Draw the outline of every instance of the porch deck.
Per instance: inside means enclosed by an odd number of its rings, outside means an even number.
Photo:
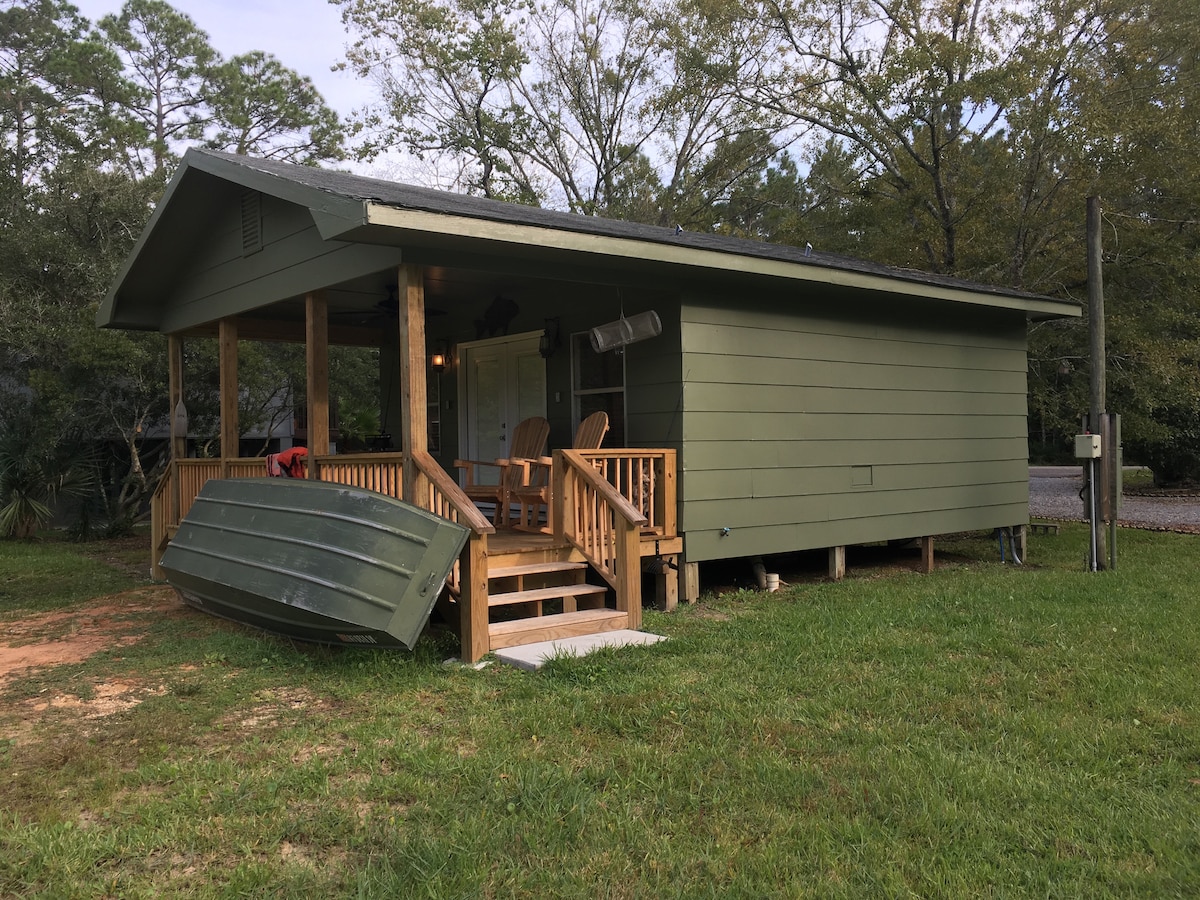
[[[308,477],[371,489],[409,502],[468,527],[472,533],[438,605],[447,620],[458,624],[463,660],[474,661],[494,649],[641,626],[643,558],[657,557],[673,563],[682,549],[682,539],[675,531],[675,453],[661,448],[592,451],[555,451],[547,534],[493,526],[428,454],[366,454],[314,457]],[[175,460],[156,491],[152,509],[155,576],[161,578],[158,559],[205,482],[212,478],[255,477],[265,474],[264,459]],[[659,601],[670,605],[678,595],[676,571],[668,566],[654,566]]]

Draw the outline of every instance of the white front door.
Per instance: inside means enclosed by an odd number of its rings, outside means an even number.
[[[491,339],[459,346],[462,444],[466,458],[488,462],[508,456],[511,432],[519,422],[531,416],[546,416],[546,383],[545,362],[538,350],[540,333],[535,333]],[[495,483],[498,471],[489,468],[479,472],[481,483]]]

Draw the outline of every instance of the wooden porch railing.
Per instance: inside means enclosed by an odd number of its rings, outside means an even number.
[[[647,520],[641,531],[660,537],[674,537],[677,533],[677,498],[676,453],[671,449],[646,449],[632,448],[577,451],[580,458],[589,461],[624,499]]]
[[[626,613],[629,628],[638,629],[641,623],[640,558],[640,531],[649,521],[604,475],[582,451],[556,450],[554,454],[554,496],[562,505],[562,514],[556,522],[556,538],[567,541],[577,548],[615,591],[617,610]]]
[[[402,478],[403,453],[365,453],[354,454],[319,456],[315,459],[319,480],[372,490],[399,499],[403,499]]]

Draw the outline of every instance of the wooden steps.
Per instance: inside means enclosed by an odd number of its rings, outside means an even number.
[[[588,568],[586,562],[565,560],[561,561],[536,562],[527,564],[489,567],[489,580],[495,580],[511,577],[572,571],[584,571]]]
[[[550,535],[522,533],[500,529],[489,541],[486,559],[489,621],[488,628],[490,651],[523,645],[624,629],[629,627],[629,613],[610,608],[612,590],[607,584],[587,583],[591,568],[578,550],[568,544],[557,544]],[[458,596],[449,595],[444,615],[453,622],[460,614],[450,605],[458,602]]]
[[[508,535],[495,554],[488,553],[488,607],[502,620],[489,623],[490,649],[500,649],[564,637],[578,636],[626,627],[627,615],[606,608],[608,585],[589,584],[585,580],[590,567],[572,547],[555,545],[548,536]],[[544,614],[543,605],[552,604],[549,614]]]
[[[628,617],[624,612],[607,609],[593,609],[527,618],[489,624],[490,646],[492,650],[563,638],[623,629],[627,627]]]
[[[581,596],[607,593],[608,587],[581,583],[568,585],[561,585],[497,593],[489,593],[488,602],[489,607],[542,601],[563,598],[577,598]]]

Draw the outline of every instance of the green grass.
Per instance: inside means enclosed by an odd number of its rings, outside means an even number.
[[[1195,573],[1200,570],[1200,537],[1122,531],[1118,572],[1084,573],[1084,529],[1070,525],[1057,537],[1035,537],[1028,568],[1001,567],[993,540],[957,541],[932,576],[853,568],[845,583],[804,583],[779,594],[731,593],[670,615],[646,611],[646,628],[672,637],[662,645],[557,661],[535,676],[497,665],[478,671],[441,665],[452,643],[426,639],[414,654],[376,654],[298,647],[188,613],[144,623],[147,641],[9,683],[0,699],[0,749],[0,895],[69,897],[234,896],[618,897],[1195,896],[1200,893],[1200,634]],[[119,680],[154,688],[137,707],[98,719],[49,712],[30,729],[26,702],[62,689],[93,691]],[[26,548],[3,544],[0,567],[10,573],[30,564],[86,573],[68,602],[60,577],[42,579],[49,599],[26,598],[31,609],[88,603],[101,577],[62,544],[31,558]]]
[[[94,542],[82,545],[64,544],[61,538],[33,542],[0,541],[0,620],[15,611],[48,610],[77,604],[84,600],[124,591],[149,581],[148,537],[142,536],[134,539]]]

